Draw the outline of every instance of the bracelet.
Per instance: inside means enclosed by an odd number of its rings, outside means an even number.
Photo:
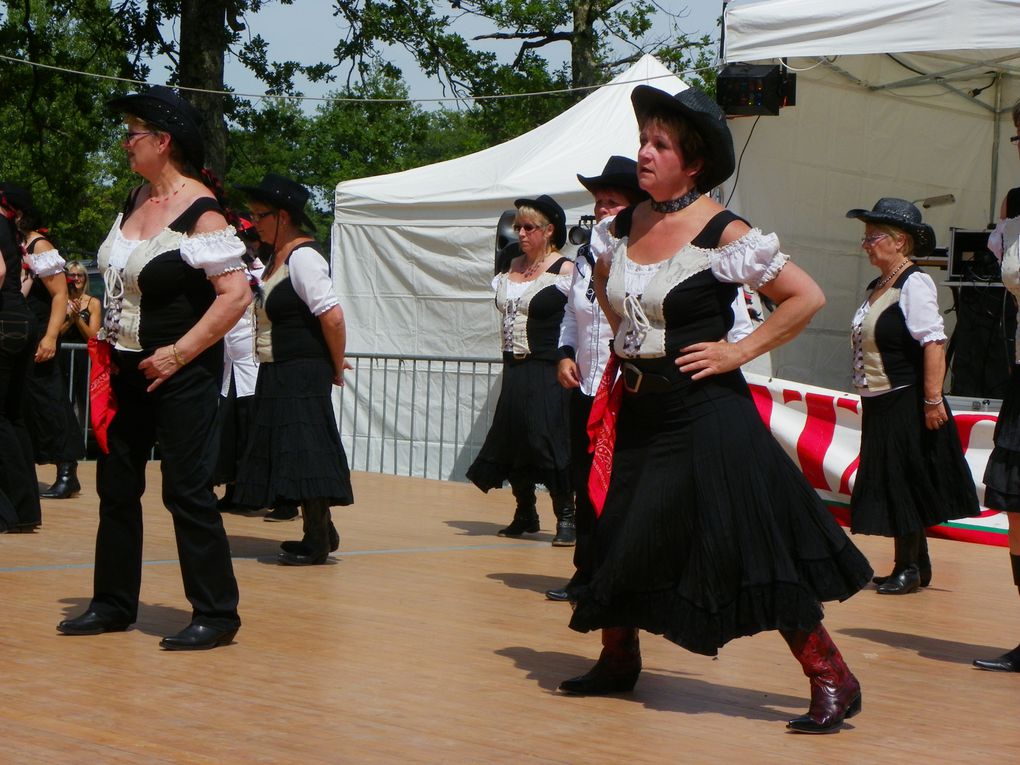
[[[937,406],[943,403],[943,397],[934,400],[930,400],[925,398],[922,399],[924,404],[927,406]]]
[[[176,344],[172,344],[171,348],[173,356],[175,362],[179,367],[183,367],[186,363],[185,361],[176,348]]]

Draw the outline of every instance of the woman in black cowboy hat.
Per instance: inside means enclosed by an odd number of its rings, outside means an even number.
[[[995,446],[986,465],[984,476],[986,506],[1005,512],[1008,520],[1008,543],[1013,582],[1020,592],[1020,328],[1015,345],[1016,361],[1013,367],[1010,382],[996,424],[994,435]],[[1020,296],[1020,187],[1014,187],[1008,191],[1001,204],[999,220],[988,241],[989,249],[996,254],[1002,266],[1001,270],[1003,283],[1017,301]],[[990,671],[1020,672],[1020,644],[1011,650],[995,658],[974,660],[974,666]],[[1009,139],[1015,149],[1020,149],[1020,100],[1012,108],[1012,122],[1016,133]]]
[[[832,733],[861,708],[861,688],[822,624],[822,602],[849,598],[867,582],[872,569],[762,422],[739,366],[795,336],[825,301],[819,287],[780,250],[776,236],[754,229],[706,195],[735,169],[732,142],[722,111],[710,98],[693,88],[674,95],[641,85],[631,95],[640,130],[637,179],[651,199],[618,214],[604,232],[605,245],[597,248],[596,288],[615,332],[614,354],[593,406],[593,420],[599,420],[589,494],[600,516],[595,529],[595,567],[588,585],[578,588],[571,627],[582,632],[602,628],[603,652],[593,670],[559,685],[565,693],[594,694],[631,690],[641,671],[637,629],[658,633],[691,651],[714,656],[729,640],[767,630],[780,630],[811,683],[809,713],[787,724],[792,731]],[[778,306],[761,326],[738,342],[726,342],[739,283],[760,291]]]
[[[315,228],[305,212],[308,190],[292,180],[270,172],[258,186],[237,187],[248,196],[253,221],[260,239],[272,248],[273,255],[262,276],[261,294],[256,301],[256,354],[260,363],[255,394],[254,426],[246,456],[242,461],[234,494],[237,504],[258,507],[301,504],[303,512],[303,540],[284,542],[277,561],[284,565],[314,565],[327,563],[330,552],[339,548],[339,537],[331,519],[331,506],[346,506],[354,502],[349,469],[332,410],[332,385],[344,385],[346,331],[343,312],[333,289],[328,254],[309,233]]]
[[[467,478],[485,492],[509,482],[517,505],[512,523],[497,532],[501,536],[515,537],[539,531],[540,525],[536,505],[535,485],[540,482],[549,490],[557,523],[553,546],[573,546],[575,542],[574,512],[569,471],[568,395],[557,381],[558,339],[573,267],[571,261],[558,253],[566,240],[566,218],[562,207],[549,195],[541,195],[535,198],[515,200],[517,211],[514,224],[522,254],[511,261],[507,269],[493,279],[497,308],[502,316],[502,345],[504,368],[501,388],[491,426],[478,456],[467,471]]]
[[[589,243],[578,248],[558,342],[562,357],[558,364],[557,374],[560,384],[570,392],[570,462],[577,538],[573,558],[575,573],[564,587],[545,591],[548,599],[560,601],[569,600],[574,587],[587,581],[590,571],[591,538],[596,516],[588,497],[587,482],[591,464],[587,424],[594,395],[608,360],[611,329],[596,299],[592,283],[594,260]],[[593,215],[597,223],[646,198],[647,194],[638,186],[636,161],[614,154],[607,161],[601,173],[596,176],[577,175],[578,180],[594,197]]]
[[[951,411],[941,392],[946,369],[944,347],[946,337],[933,280],[910,260],[930,254],[935,244],[934,231],[921,220],[921,212],[907,200],[883,197],[870,210],[852,209],[846,215],[866,224],[861,244],[871,263],[882,273],[867,286],[868,295],[852,319],[853,383],[862,400],[862,428],[860,460],[850,503],[852,532],[895,537],[895,562],[891,575],[874,578],[880,594],[905,595],[930,584],[932,571],[924,529],[950,519],[977,515],[980,509],[970,469],[965,461]]]
[[[64,270],[65,262],[43,227],[41,217],[28,188],[4,182],[0,187],[5,205],[13,215],[25,253],[25,275],[26,297],[41,329],[39,340],[25,393],[25,421],[32,439],[34,457],[37,465],[57,465],[56,480],[39,495],[51,499],[67,499],[78,493],[81,487],[76,474],[78,461],[84,457],[84,437],[70,403],[57,354],[59,350],[61,332],[68,307],[68,283]]]
[[[30,437],[22,416],[25,385],[36,348],[37,322],[21,291],[22,253],[12,215],[0,213],[0,496],[0,519],[0,532],[33,530],[40,524],[41,512]]]
[[[239,627],[238,592],[227,538],[211,487],[217,447],[214,429],[222,364],[221,338],[236,323],[252,299],[241,259],[244,247],[227,221],[217,194],[219,186],[203,165],[203,148],[197,111],[173,90],[159,86],[110,101],[109,108],[124,115],[125,131],[122,141],[131,169],[146,181],[134,190],[98,253],[107,288],[105,322],[98,338],[112,346],[112,387],[118,406],[107,433],[108,453],[100,457],[96,482],[100,498],[93,599],[84,614],[59,623],[57,630],[71,636],[126,630],[137,618],[142,565],[142,499],[146,464],[154,442],[160,444],[163,501],[173,518],[185,594],[192,607],[191,623],[177,634],[164,638],[159,645],[166,650],[198,650],[230,644]]]

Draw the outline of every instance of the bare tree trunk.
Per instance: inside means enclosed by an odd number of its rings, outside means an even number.
[[[582,87],[600,84],[597,62],[597,42],[592,23],[593,6],[598,0],[576,0],[573,4],[573,34],[571,45],[572,83],[573,87]]]
[[[182,86],[220,91],[224,90],[224,62],[230,34],[226,25],[226,12],[227,0],[184,0],[181,4],[181,38],[180,42],[179,81]],[[221,178],[225,176],[227,130],[224,118],[224,95],[186,92],[185,96],[203,115],[206,165]]]

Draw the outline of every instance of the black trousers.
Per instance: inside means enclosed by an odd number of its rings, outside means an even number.
[[[32,363],[37,340],[37,323],[20,294],[0,294],[0,490],[7,498],[6,511],[0,521],[5,526],[24,525],[28,526],[37,525],[41,520],[41,514],[31,441],[22,416],[27,374]],[[9,517],[13,506],[14,517]]]
[[[215,423],[219,382],[219,371],[196,362],[180,369],[152,393],[145,392],[149,382],[137,368],[144,354],[114,352],[114,364],[120,369],[111,379],[119,407],[108,432],[109,455],[101,455],[96,472],[100,509],[92,608],[101,613],[136,620],[141,581],[143,528],[141,499],[145,489],[145,466],[154,443],[159,441],[163,481],[162,498],[173,519],[185,593],[192,607],[193,622],[223,630],[241,625],[237,612],[238,592],[231,561],[229,545],[212,489],[212,475],[218,450]]]
[[[596,520],[595,511],[588,494],[588,480],[592,463],[592,455],[588,452],[589,438],[587,432],[587,423],[595,397],[584,395],[579,389],[573,389],[571,393],[569,414],[571,451],[571,475],[572,485],[575,495],[575,520],[577,537],[573,555],[575,573],[571,580],[572,585],[586,584],[589,580],[594,566],[592,559],[592,542]]]

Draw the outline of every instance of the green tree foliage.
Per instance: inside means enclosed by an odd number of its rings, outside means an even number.
[[[111,219],[109,210],[118,206],[127,187],[113,183],[114,177],[124,177],[103,152],[106,147],[116,144],[120,126],[110,119],[103,105],[118,90],[114,82],[6,61],[0,62],[0,123],[5,149],[0,155],[0,179],[29,187],[56,241],[69,255],[92,250],[105,234]],[[77,3],[88,13],[68,14],[68,2],[54,2],[7,3],[0,27],[0,49],[7,56],[32,60],[49,66],[123,77],[132,72],[122,52],[126,47],[107,1]]]
[[[133,88],[125,83],[57,71],[67,69],[105,76],[222,89],[222,61],[229,52],[264,81],[270,98],[255,103],[226,96],[193,96],[209,122],[229,131],[226,142],[214,132],[207,136],[215,167],[228,169],[228,186],[258,182],[265,171],[284,172],[315,188],[315,205],[325,221],[331,208],[333,188],[341,180],[406,169],[470,153],[512,138],[554,117],[586,94],[569,88],[602,84],[645,52],[653,52],[676,72],[707,66],[713,52],[709,38],[691,39],[681,31],[683,12],[666,13],[651,0],[336,0],[330,7],[341,28],[331,62],[276,61],[266,40],[247,31],[249,19],[272,0],[0,0],[0,52],[55,67],[50,70],[0,60],[0,129],[8,149],[0,158],[0,178],[30,186],[63,250],[94,252],[136,178],[127,168],[117,140],[122,126],[104,110],[108,98]],[[412,95],[389,54],[394,46],[406,48],[424,73],[440,80],[445,91],[459,99],[454,106],[432,110],[404,99]],[[287,97],[301,94],[294,83],[298,75],[333,88],[334,100],[308,114]],[[323,0],[274,0],[293,9],[298,30],[302,11]],[[562,65],[549,63],[557,44],[571,52]],[[684,78],[712,89],[713,77],[708,72]],[[468,22],[481,32],[471,40],[456,31]],[[165,73],[150,71],[155,56],[169,62]],[[653,13],[659,21],[668,18],[668,31],[653,33]]]

